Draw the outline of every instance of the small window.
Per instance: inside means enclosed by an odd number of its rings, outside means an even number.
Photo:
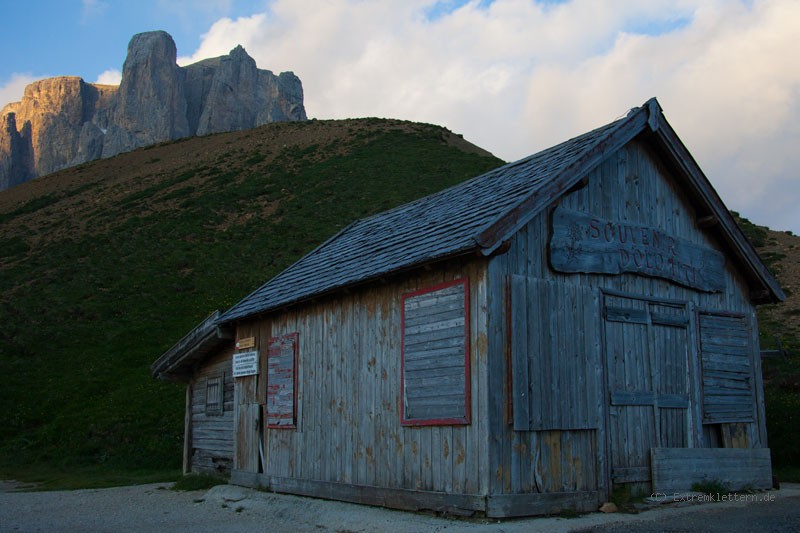
[[[224,379],[220,376],[207,378],[206,384],[206,400],[205,411],[206,415],[223,415],[223,387]]]
[[[402,297],[402,314],[401,387],[403,398],[401,409],[401,420],[403,425],[437,425],[468,424],[470,420],[470,392],[468,286],[466,278],[407,294]]]
[[[267,357],[267,423],[269,428],[294,428],[296,424],[296,376],[298,333],[294,333],[270,339]]]

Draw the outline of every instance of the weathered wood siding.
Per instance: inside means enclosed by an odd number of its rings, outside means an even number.
[[[585,312],[597,308],[597,296],[589,289],[575,285],[571,286],[514,275],[511,279],[511,329],[513,333],[511,350],[512,358],[513,427],[516,431],[597,429],[599,420],[596,404],[597,373],[599,365],[594,347],[601,335],[595,315]]]
[[[673,181],[668,170],[643,142],[633,141],[606,160],[578,187],[520,229],[512,238],[507,252],[491,259],[488,276],[489,312],[489,348],[488,387],[498,392],[489,397],[491,493],[501,494],[608,491],[614,457],[618,457],[617,474],[649,483],[649,447],[656,446],[722,447],[729,424],[702,424],[699,311],[735,313],[742,317],[740,336],[748,336],[756,403],[752,419],[739,425],[751,447],[766,447],[755,315],[746,284],[740,274],[726,262],[718,284],[695,289],[643,272],[622,272],[616,275],[558,272],[550,266],[548,249],[552,232],[552,212],[558,207],[639,228],[654,228],[694,247],[725,252],[718,243],[699,228],[693,204]],[[644,297],[635,305],[612,301],[615,295]],[[544,372],[552,381],[523,374]],[[622,457],[635,458],[627,466]],[[587,366],[582,374],[577,361]],[[541,287],[534,294],[529,287]],[[732,381],[722,385],[733,389]]]
[[[302,491],[302,480],[315,481],[318,494],[329,494],[330,483],[475,495],[488,493],[488,455],[486,405],[488,394],[486,383],[487,335],[486,322],[486,260],[471,258],[417,274],[341,294],[336,297],[300,306],[277,315],[239,324],[237,338],[254,336],[263,355],[269,339],[297,332],[297,408],[295,429],[266,428],[261,434],[264,439],[264,473],[282,487],[297,486],[292,490]],[[470,381],[469,423],[422,426],[401,424],[401,315],[404,295],[464,278],[468,285]],[[260,375],[237,379],[237,398],[243,403],[266,404],[267,357],[260,356]],[[245,435],[240,435],[242,453],[251,456],[259,444]],[[242,460],[241,468],[255,472],[253,465]],[[334,489],[348,499],[343,489]]]
[[[694,483],[706,482],[710,480],[719,482],[730,490],[755,489],[772,489],[772,475],[769,449],[764,448],[754,449],[722,449],[700,448],[689,449],[673,448],[653,448],[651,452],[653,468],[653,492],[665,494],[672,494],[691,490]]]
[[[197,370],[189,386],[191,399],[189,440],[187,447],[190,455],[191,471],[204,473],[229,474],[232,466],[233,448],[234,383],[231,366],[232,350],[226,350],[205,361]],[[221,378],[223,404],[216,414],[207,414],[206,406],[207,380]]]

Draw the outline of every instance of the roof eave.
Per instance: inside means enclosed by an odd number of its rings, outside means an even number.
[[[232,341],[234,337],[233,329],[227,326],[216,323],[220,315],[220,311],[216,311],[188,333],[170,349],[159,357],[151,366],[151,375],[159,379],[174,381],[188,381],[191,377],[192,368],[197,363],[225,344]]]
[[[424,268],[434,264],[452,260],[460,257],[471,256],[478,258],[486,256],[477,245],[459,249],[450,253],[439,256],[426,258],[393,270],[383,272],[357,281],[342,285],[338,285],[319,292],[306,295],[292,300],[288,300],[277,305],[273,305],[251,312],[236,316],[230,316],[226,312],[216,324],[229,326],[233,324],[297,306],[323,299],[335,294],[380,282],[388,278]]]

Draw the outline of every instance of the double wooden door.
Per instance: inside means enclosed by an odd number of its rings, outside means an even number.
[[[641,483],[641,490],[647,490],[651,479],[650,450],[655,447],[685,447],[689,444],[690,418],[690,312],[688,304],[673,302],[668,303],[606,294],[604,298],[604,342],[608,397],[608,432],[611,479],[613,483]]]

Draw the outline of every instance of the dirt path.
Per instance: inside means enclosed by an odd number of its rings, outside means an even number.
[[[0,492],[0,531],[48,531],[112,531],[229,532],[276,531],[321,532],[461,532],[493,531],[497,532],[564,531],[586,530],[607,531],[692,530],[691,524],[697,525],[698,513],[715,512],[715,521],[730,520],[729,530],[737,530],[735,514],[752,515],[753,506],[767,515],[779,510],[790,530],[800,530],[800,485],[787,485],[783,490],[758,494],[767,497],[756,503],[670,504],[635,515],[594,513],[576,518],[537,518],[502,521],[483,520],[460,520],[315,499],[260,492],[233,486],[219,486],[209,491],[179,492],[168,490],[170,484],[165,483],[107,489],[45,492]],[[0,485],[7,490],[11,485]]]

